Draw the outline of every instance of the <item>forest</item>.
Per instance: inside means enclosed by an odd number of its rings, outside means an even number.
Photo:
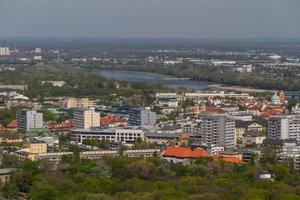
[[[300,199],[300,176],[285,166],[278,164],[271,165],[267,163],[261,164],[253,162],[242,164],[233,164],[220,161],[215,161],[208,158],[201,158],[195,161],[193,165],[170,164],[156,156],[148,159],[121,157],[106,157],[101,160],[90,160],[80,159],[78,155],[78,151],[74,150],[74,155],[63,158],[61,163],[55,164],[45,160],[33,161],[28,160],[21,162],[11,155],[4,155],[2,163],[2,167],[12,167],[20,169],[14,174],[11,183],[1,184],[1,192],[4,198],[11,199],[16,199],[19,192],[26,193],[29,199],[36,200],[51,200],[55,199],[60,200],[130,200],[134,199],[139,200],[171,200],[175,199],[182,200],[262,200],[266,199],[271,200],[296,200]],[[263,180],[259,179],[259,174],[266,172],[272,173],[275,180]]]
[[[125,103],[137,105],[149,105],[153,100],[153,94],[157,91],[167,90],[161,84],[131,83],[120,81],[108,80],[99,74],[75,65],[74,66],[62,65],[53,65],[17,67],[15,71],[10,71],[0,72],[0,84],[4,85],[7,84],[20,84],[27,85],[28,89],[25,91],[25,95],[31,98],[40,99],[42,100],[45,97],[62,97],[66,96],[75,97],[83,97],[100,98],[101,96],[102,103],[109,105],[119,97],[125,97]],[[63,81],[66,83],[61,87],[54,86],[50,83],[43,83],[43,81]],[[126,99],[127,97],[131,98]]]

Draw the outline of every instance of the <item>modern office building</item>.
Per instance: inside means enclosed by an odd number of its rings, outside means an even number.
[[[234,148],[236,144],[235,129],[235,120],[231,118],[226,115],[206,115],[202,117],[202,121],[199,124],[200,128],[199,132],[200,136],[200,140],[203,145],[210,146],[215,146],[229,148]]]
[[[34,129],[43,128],[43,114],[36,111],[37,110],[33,110],[21,109],[23,110],[18,110],[16,114],[17,123],[17,127],[19,131],[21,131],[25,132],[31,130],[29,129]]]
[[[114,129],[115,128],[109,129],[94,128],[90,129],[75,129],[71,130],[71,136],[73,141],[77,143],[81,143],[85,140],[87,139],[103,141],[116,142],[129,143],[133,143],[139,138],[144,141],[145,137],[144,130],[138,127],[126,127],[128,128]]]
[[[151,109],[138,108],[134,108],[129,111],[129,125],[134,126],[142,126],[140,127],[154,126],[156,122],[156,113],[151,111],[149,110]]]
[[[100,113],[95,111],[95,109],[93,108],[83,108],[81,109],[76,109],[74,112],[74,128],[79,129],[89,129],[93,127],[99,127],[100,125]]]

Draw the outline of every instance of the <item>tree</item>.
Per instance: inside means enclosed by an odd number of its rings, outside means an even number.
[[[5,183],[1,190],[3,194],[4,198],[11,200],[14,200],[18,198],[18,189],[16,185],[14,185],[16,184],[12,182],[8,182],[6,183]]]
[[[29,199],[36,200],[50,200],[57,199],[58,195],[58,192],[55,187],[49,184],[39,184],[35,183],[31,189],[29,193]]]
[[[21,165],[20,164],[18,157],[15,155],[4,154],[2,160],[2,167],[9,168],[17,168]]]

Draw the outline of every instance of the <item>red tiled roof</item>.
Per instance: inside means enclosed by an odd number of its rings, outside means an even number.
[[[17,128],[17,124],[16,120],[14,120],[10,122],[7,126],[7,128]]]
[[[241,159],[237,157],[225,156],[214,156],[213,158],[216,160],[221,160],[226,162],[237,163],[242,163],[242,160]]]
[[[214,107],[208,107],[207,109],[206,107],[206,112],[217,113],[224,113],[225,111],[223,109]]]
[[[0,131],[6,131],[7,129],[1,125],[0,126]]]
[[[189,147],[188,147],[169,146],[168,146],[166,150],[162,153],[162,156],[167,157],[186,158],[193,158],[195,159],[201,157],[211,157],[208,152],[201,148],[199,148],[199,147],[193,150]],[[235,163],[242,163],[242,161],[240,158],[231,156],[212,156],[213,159],[216,160],[220,161],[221,160],[226,162]]]
[[[192,158],[207,157],[209,156],[208,152],[201,148],[197,148],[194,150],[193,150],[189,147],[182,147],[174,146],[170,146],[163,152],[163,156],[173,157],[182,158]]]
[[[109,114],[111,115],[108,115],[104,117],[103,116],[100,120],[100,125],[105,125],[115,123],[122,123],[127,121],[117,116],[113,115]]]
[[[279,108],[267,108],[262,114],[261,112],[261,116],[266,117],[273,115],[278,115],[283,114],[284,110],[285,109]]]

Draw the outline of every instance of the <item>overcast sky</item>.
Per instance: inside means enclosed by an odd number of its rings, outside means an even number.
[[[28,36],[51,37],[162,37],[208,38],[300,38],[300,0],[0,0],[0,36]]]

